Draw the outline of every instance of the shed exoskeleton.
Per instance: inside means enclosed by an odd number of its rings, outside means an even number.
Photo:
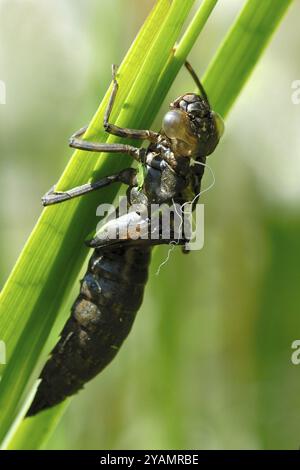
[[[84,384],[95,376],[113,359],[130,330],[137,312],[142,302],[144,290],[147,279],[152,247],[159,244],[167,244],[174,241],[183,246],[187,240],[183,238],[179,240],[171,229],[169,238],[163,238],[159,225],[156,238],[131,237],[127,229],[130,215],[117,218],[115,222],[119,230],[125,227],[125,236],[112,238],[107,235],[107,225],[91,240],[86,243],[95,249],[89,261],[87,272],[81,282],[80,292],[71,309],[71,315],[61,333],[59,341],[53,350],[40,375],[41,381],[27,415],[30,416],[59,403],[82,388]],[[147,215],[150,204],[181,204],[198,198],[206,157],[214,151],[223,132],[223,122],[219,115],[212,110],[205,92],[192,67],[186,62],[186,66],[198,86],[200,94],[188,93],[181,96],[171,103],[169,111],[164,115],[160,132],[121,128],[109,122],[110,116],[117,93],[116,67],[113,65],[113,88],[105,114],[103,124],[106,132],[120,137],[150,141],[147,148],[139,148],[125,144],[109,144],[90,142],[83,139],[87,126],[73,134],[69,143],[71,147],[92,152],[105,152],[130,155],[145,168],[142,186],[138,181],[137,170],[131,167],[97,181],[61,193],[51,189],[42,199],[44,206],[56,204],[102,188],[116,182],[128,185],[127,200],[128,207],[138,204],[139,210],[132,212],[140,224],[144,224],[150,233],[152,229],[150,219]]]

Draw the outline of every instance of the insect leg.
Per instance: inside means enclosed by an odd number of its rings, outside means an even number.
[[[78,130],[74,133],[72,134],[71,138],[74,138],[82,136],[86,131],[88,127],[88,125],[87,125],[83,127]]]
[[[114,64],[112,67],[113,87],[104,116],[103,127],[109,133],[121,137],[133,139],[148,140],[151,142],[157,142],[160,134],[149,130],[141,130],[125,128],[122,128],[113,124],[109,123],[109,120],[118,89],[118,83],[116,79],[116,72],[117,68]],[[133,156],[136,160],[140,161],[140,152],[144,151],[132,146],[121,144],[109,144],[92,142],[80,139],[78,138],[86,132],[88,126],[84,126],[73,134],[70,139],[69,142],[70,147],[88,151],[118,153],[124,153]]]
[[[136,170],[132,168],[128,168],[123,170],[116,174],[105,177],[98,181],[87,183],[83,185],[73,188],[67,191],[61,192],[56,192],[53,186],[42,198],[42,202],[44,206],[60,203],[91,192],[102,188],[114,183],[118,182],[123,183],[129,185],[134,185],[135,183]]]
[[[76,132],[69,140],[69,145],[70,147],[82,150],[95,152],[116,153],[121,153],[126,154],[132,156],[136,160],[140,162],[145,152],[145,149],[140,149],[136,147],[130,145],[124,144],[113,144],[99,143],[82,140],[75,137]]]
[[[117,136],[122,137],[134,139],[148,140],[152,142],[157,142],[159,134],[150,130],[139,130],[119,127],[113,124],[109,123],[109,120],[119,86],[116,77],[117,66],[113,64],[112,69],[113,87],[105,113],[103,123],[104,127],[107,132]]]
[[[204,173],[205,167],[206,158],[204,157],[200,157],[195,160],[200,163],[202,164],[196,164],[191,167],[192,189],[195,196],[193,200],[192,208],[193,212],[198,202],[200,196],[200,192],[202,179]]]

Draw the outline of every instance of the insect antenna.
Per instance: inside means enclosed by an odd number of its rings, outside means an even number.
[[[210,108],[211,108],[206,92],[200,80],[195,71],[189,62],[186,59],[185,64],[185,66],[195,82],[199,90],[201,95],[205,101],[206,101]]]

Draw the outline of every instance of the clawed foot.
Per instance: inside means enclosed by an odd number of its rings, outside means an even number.
[[[50,190],[41,198],[43,206],[46,206],[54,204],[63,200],[70,199],[71,195],[67,192],[55,191],[55,185],[50,188]]]

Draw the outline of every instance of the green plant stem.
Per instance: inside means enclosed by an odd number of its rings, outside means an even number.
[[[219,0],[204,0],[200,6],[198,10],[194,16],[189,26],[186,30],[177,47],[175,51],[174,57],[181,67],[186,59],[196,41],[199,36],[209,17],[216,5]]]

